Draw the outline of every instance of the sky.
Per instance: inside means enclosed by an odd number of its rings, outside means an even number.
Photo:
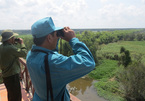
[[[52,17],[53,20],[56,27],[61,27],[68,26],[71,28],[75,29],[80,28],[80,29],[87,28],[145,28],[145,0],[0,0],[0,30],[9,29],[31,29],[31,25],[38,20],[47,17]]]

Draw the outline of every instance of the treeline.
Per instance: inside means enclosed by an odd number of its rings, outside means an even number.
[[[119,41],[121,40],[128,41],[136,41],[134,40],[139,41],[145,40],[145,29],[135,29],[133,30],[122,30],[108,31],[96,32],[92,33],[96,35],[92,36],[95,37],[97,42],[97,43],[102,44],[106,44]],[[90,31],[86,31],[81,34],[84,35],[82,34],[88,35],[90,36],[92,32]]]
[[[15,33],[19,33],[19,35],[24,35],[31,34],[31,30],[13,30]],[[0,32],[1,34],[3,30],[0,30]]]

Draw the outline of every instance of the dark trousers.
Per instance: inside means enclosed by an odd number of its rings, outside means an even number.
[[[20,81],[19,74],[17,74],[12,76],[4,78],[3,77],[3,81],[6,87],[8,94],[8,101],[21,101],[22,98],[21,91]]]

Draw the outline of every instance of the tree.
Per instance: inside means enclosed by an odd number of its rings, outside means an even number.
[[[120,51],[121,55],[121,59],[120,62],[124,67],[125,69],[131,62],[130,52],[123,47],[121,47]]]

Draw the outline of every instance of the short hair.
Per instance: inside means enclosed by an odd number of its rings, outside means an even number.
[[[44,41],[49,34],[48,35],[38,38],[35,38],[34,36],[33,40],[34,44],[38,46],[43,44]],[[49,33],[53,36],[54,36],[54,32],[53,32],[51,33]]]

